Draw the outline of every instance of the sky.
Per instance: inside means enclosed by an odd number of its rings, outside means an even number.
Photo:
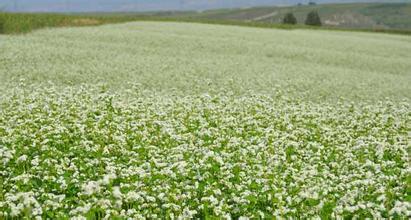
[[[289,5],[294,5],[300,3],[306,4],[311,0],[0,0],[0,10],[13,11],[40,12],[74,12],[123,11],[146,11],[169,10],[202,10],[218,8],[234,8],[270,5],[276,5],[280,6]],[[411,0],[392,0],[388,1],[378,0],[313,0],[318,3],[335,3],[358,2],[411,2]]]

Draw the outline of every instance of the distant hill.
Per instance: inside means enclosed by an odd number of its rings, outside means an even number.
[[[271,23],[280,23],[285,14],[289,12],[294,13],[300,23],[304,23],[305,18],[308,12],[314,10],[318,11],[325,26],[332,26],[345,28],[382,29],[411,29],[411,3],[351,3],[347,4],[323,4],[311,6],[306,5],[285,7],[255,7],[235,9],[229,9],[209,10],[201,12],[166,12],[152,13],[157,16],[174,17],[183,17],[195,19],[227,20],[242,21],[264,22]]]
[[[7,33],[24,33],[36,29],[44,27],[79,26],[134,21],[149,20],[194,22],[224,24],[231,24],[244,26],[265,27],[271,28],[275,27],[284,28],[309,28],[306,26],[302,25],[308,13],[314,10],[319,12],[321,18],[325,28],[348,29],[361,29],[365,31],[372,31],[396,33],[411,34],[411,3],[353,3],[337,4],[299,5],[279,7],[281,6],[274,6],[246,7],[229,9],[197,10],[192,10],[180,11],[176,10],[143,12],[126,11],[114,12],[106,12],[62,13],[17,13],[1,12],[1,5],[2,1],[0,0],[0,24],[2,24],[2,28],[0,32]],[[297,18],[299,25],[295,26],[279,25],[287,12],[293,12]]]

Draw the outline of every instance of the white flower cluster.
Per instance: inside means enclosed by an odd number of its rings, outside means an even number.
[[[411,175],[410,156],[411,105],[410,99],[411,40],[406,36],[335,32],[268,30],[207,25],[143,22],[98,27],[43,30],[24,36],[0,36],[0,163],[0,219],[213,219],[255,219],[259,218],[324,219],[409,218],[411,209],[409,180]],[[25,80],[14,81],[18,76]]]
[[[328,98],[371,99],[386,97],[400,99],[404,97],[411,98],[410,85],[411,57],[410,53],[411,41],[409,36],[352,32],[265,29],[212,25],[204,25],[185,23],[138,22],[97,27],[65,28],[42,30],[20,37],[0,35],[0,83],[12,88],[20,78],[24,78],[30,83],[43,83],[49,81],[62,85],[97,84],[103,82],[110,85],[102,90],[112,87],[116,90],[125,88],[127,83],[139,83],[139,87],[183,95],[210,93],[210,90],[217,90],[226,94],[251,94],[255,92],[263,92],[277,95],[300,96],[311,99],[323,100]],[[28,105],[28,110],[36,106]]]
[[[332,217],[385,218],[397,216],[405,217],[410,215],[410,203],[407,198],[407,179],[411,174],[409,159],[409,125],[410,105],[406,102],[380,102],[375,104],[356,102],[327,104],[260,95],[247,96],[207,95],[178,96],[157,94],[133,97],[99,92],[99,87],[65,88],[52,87],[25,92],[21,88],[3,102],[0,118],[4,123],[0,126],[2,150],[2,192],[4,200],[0,205],[3,216],[22,217],[88,218],[93,217],[108,219],[115,217],[135,219],[169,217],[182,219],[216,217],[222,218],[311,217]],[[25,107],[34,106],[29,112]]]

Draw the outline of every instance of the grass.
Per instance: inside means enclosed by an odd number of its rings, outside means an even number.
[[[37,29],[51,27],[83,26],[97,25],[111,23],[116,23],[129,21],[136,20],[128,16],[100,16],[74,15],[52,14],[45,14],[13,13],[0,13],[0,24],[2,24],[2,29],[0,29],[1,33],[10,34],[27,33]]]
[[[0,56],[0,219],[44,218],[57,219],[89,219],[198,218],[202,219],[311,218],[407,218],[411,206],[409,194],[410,165],[409,161],[410,143],[409,137],[410,125],[411,40],[409,36],[354,32],[268,29],[175,22],[156,22],[150,21],[87,27],[70,27],[40,30],[26,35],[0,35]]]

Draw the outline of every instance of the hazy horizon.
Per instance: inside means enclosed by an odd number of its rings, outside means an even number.
[[[260,6],[279,6],[294,5],[299,3],[308,4],[309,0],[89,0],[86,2],[82,0],[4,0],[0,0],[0,9],[7,11],[30,12],[93,12],[134,11],[146,11],[169,10],[203,10],[221,8],[234,8]],[[318,0],[314,2],[319,4],[328,3],[377,2],[411,2],[411,0],[385,1],[383,0],[364,0],[360,1],[352,0]]]

